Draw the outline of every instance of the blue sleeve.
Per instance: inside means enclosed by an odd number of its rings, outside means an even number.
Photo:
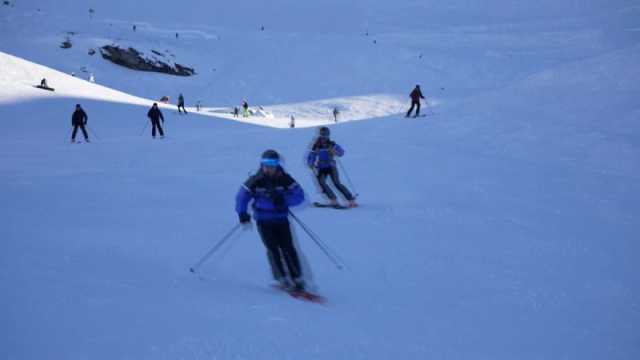
[[[344,154],[344,150],[341,146],[336,143],[335,145],[334,143],[333,149],[334,153],[339,157],[343,156]]]
[[[247,212],[247,208],[249,203],[253,197],[253,194],[244,186],[242,186],[239,190],[236,196],[236,212],[239,214],[245,212]]]
[[[314,166],[316,161],[317,156],[317,152],[312,150],[313,151],[310,151],[307,157],[307,165],[310,166]]]
[[[285,193],[285,198],[287,206],[294,206],[298,205],[303,202],[305,198],[304,193],[301,187],[296,183],[293,183]]]

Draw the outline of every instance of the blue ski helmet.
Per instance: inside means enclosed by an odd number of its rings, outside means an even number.
[[[261,157],[261,163],[262,165],[275,167],[279,165],[280,156],[279,155],[275,150],[269,149],[265,151],[264,151]]]

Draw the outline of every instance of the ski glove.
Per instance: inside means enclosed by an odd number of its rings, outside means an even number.
[[[250,215],[246,212],[241,212],[243,213],[239,213],[239,222],[242,224],[250,223],[251,219]]]

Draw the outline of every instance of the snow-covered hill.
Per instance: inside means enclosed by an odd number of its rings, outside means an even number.
[[[0,359],[634,359],[640,357],[640,279],[638,269],[640,222],[640,111],[638,6],[629,1],[603,2],[544,1],[534,4],[493,0],[477,5],[466,2],[301,2],[287,1],[216,4],[206,1],[166,2],[10,1],[15,6],[0,6],[0,287]],[[270,288],[267,262],[256,228],[239,232],[193,276],[187,269],[237,223],[233,197],[267,147],[283,154],[285,167],[304,187],[308,201],[323,199],[302,159],[320,124],[331,126],[333,138],[347,150],[340,169],[344,183],[358,193],[361,207],[341,212],[302,205],[292,211],[346,262],[348,269],[339,272],[295,221],[292,226],[311,287],[328,298],[327,306],[299,302]],[[87,54],[87,49],[113,43],[167,51],[199,73],[188,78],[130,71]],[[152,140],[146,125],[147,106],[165,94],[173,100],[184,92],[190,115],[177,115],[172,104],[164,106],[166,139]],[[69,144],[71,111],[80,102],[88,113],[91,143]],[[420,82],[427,97],[429,117],[404,119],[409,90]],[[269,116],[236,120],[225,112],[244,99]],[[45,76],[56,93],[32,88]],[[339,124],[332,124],[331,108],[341,109]],[[71,49],[58,48],[67,35],[74,44]],[[287,129],[290,116],[295,115],[297,128]],[[89,71],[96,75],[97,85],[86,81]],[[193,108],[197,99],[205,106],[199,113]]]

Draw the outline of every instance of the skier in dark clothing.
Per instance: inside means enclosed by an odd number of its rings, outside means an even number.
[[[152,137],[155,138],[156,136],[156,129],[158,130],[161,138],[164,138],[164,133],[160,121],[164,124],[164,119],[163,115],[159,109],[157,103],[154,103],[149,111],[147,115],[151,121],[152,125]]]
[[[236,211],[242,224],[250,224],[251,218],[247,211],[248,206],[252,199],[253,217],[256,221],[258,231],[267,250],[267,254],[273,277],[282,288],[300,292],[306,290],[298,255],[293,240],[288,219],[289,207],[297,205],[304,201],[304,192],[298,184],[279,164],[279,154],[273,150],[266,150],[262,155],[260,169],[245,182],[236,195]]]
[[[181,112],[181,107],[185,114],[187,114],[187,112],[184,106],[184,98],[182,94],[180,92],[178,99],[178,110],[180,114]]]
[[[418,117],[420,114],[420,99],[424,99],[424,97],[422,93],[421,92],[420,87],[421,86],[417,85],[416,86],[410,94],[411,100],[412,101],[411,106],[406,115],[406,117],[410,117],[412,110],[413,112],[414,106],[418,108],[416,108],[416,113],[414,117]]]
[[[72,143],[75,142],[75,138],[79,127],[81,129],[84,136],[86,142],[89,142],[88,135],[85,127],[88,121],[88,117],[84,110],[81,108],[80,104],[76,104],[75,110],[72,116],[72,123],[73,129],[71,141]]]
[[[307,165],[312,169],[315,167],[314,173],[323,192],[329,199],[331,206],[339,206],[336,195],[327,184],[326,177],[330,176],[332,181],[337,189],[341,192],[348,202],[348,207],[357,207],[355,199],[349,190],[340,182],[335,160],[334,156],[343,157],[344,151],[340,145],[330,140],[330,130],[326,127],[321,127],[319,131],[319,135],[307,157]]]

